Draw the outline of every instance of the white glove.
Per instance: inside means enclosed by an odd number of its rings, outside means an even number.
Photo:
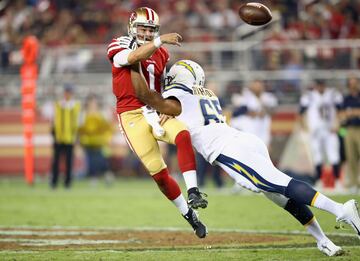
[[[127,36],[123,36],[117,39],[118,41],[119,46],[123,48],[128,49],[135,50],[137,46],[136,42],[133,42],[133,38]]]
[[[144,116],[149,125],[151,125],[153,129],[154,134],[159,137],[160,137],[164,136],[165,132],[165,131],[163,128],[159,123],[160,119],[158,115],[154,109],[149,106],[145,105],[146,106],[141,107],[142,111],[142,113]]]

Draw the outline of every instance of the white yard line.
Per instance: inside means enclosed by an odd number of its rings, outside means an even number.
[[[279,250],[288,250],[292,251],[296,250],[317,249],[317,248],[313,246],[289,247],[282,248],[269,246],[270,247],[261,247],[259,248],[253,247],[249,250],[254,252],[254,250],[258,251]],[[97,250],[61,250],[64,251],[68,251],[72,253],[76,253],[81,254],[85,253],[87,254],[110,253],[127,253],[132,251],[126,250],[118,250],[101,249]],[[34,250],[0,250],[0,254],[12,254],[16,255],[19,254],[34,254],[39,253],[54,252],[54,250],[40,250],[42,251]],[[199,249],[142,249],[136,250],[136,252],[149,252],[164,253],[186,251],[186,252],[193,251],[199,251]],[[227,252],[240,251],[242,252],[247,249],[241,248],[238,249],[234,248],[215,248],[206,250],[211,251],[217,252],[215,251]],[[345,246],[346,250],[357,249],[360,247],[358,246]]]
[[[44,236],[62,236],[69,235],[74,236],[79,235],[97,235],[102,233],[99,231],[48,231],[20,230],[0,230],[0,235],[20,235],[25,236],[29,235]]]
[[[32,239],[4,238],[0,238],[0,242],[4,242],[8,243],[9,242],[18,243],[19,245],[26,246],[54,246],[73,245],[77,245],[108,244],[123,244],[136,243],[140,243],[142,242],[136,239],[132,238],[131,238],[127,240],[96,240],[74,239],[40,239]]]
[[[46,235],[45,233],[51,233],[47,235],[56,235],[55,233],[64,233],[64,235],[74,235],[70,233],[80,234],[93,233],[99,233],[111,231],[189,231],[192,229],[188,229],[173,227],[167,227],[163,228],[155,227],[141,227],[137,228],[119,227],[95,227],[83,226],[85,227],[77,226],[32,226],[25,225],[21,226],[0,226],[0,236],[4,231],[4,235],[20,235],[24,231],[28,231],[24,233],[31,233],[31,235]],[[240,233],[259,234],[263,234],[302,235],[309,235],[306,231],[290,230],[258,230],[230,229],[214,229],[210,229],[209,232],[233,232]],[[327,235],[349,237],[358,237],[353,233],[339,233],[326,233]],[[36,231],[40,229],[53,230],[59,230],[61,229],[65,231]],[[11,230],[5,230],[5,228],[9,229]]]

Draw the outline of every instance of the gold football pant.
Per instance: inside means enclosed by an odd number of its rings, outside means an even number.
[[[175,144],[175,138],[181,131],[186,130],[186,126],[181,122],[174,118],[167,120],[163,126],[166,135],[159,137],[155,136],[152,131],[152,127],[148,124],[142,113],[141,109],[134,110],[125,112],[118,115],[120,129],[131,149],[139,158],[151,175],[153,175],[159,172],[163,169],[167,167],[164,161],[157,141],[163,141],[171,144]]]

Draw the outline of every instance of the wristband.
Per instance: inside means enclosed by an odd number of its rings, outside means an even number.
[[[153,42],[156,48],[160,48],[163,43],[161,41],[160,37],[156,37],[158,38],[155,38]]]

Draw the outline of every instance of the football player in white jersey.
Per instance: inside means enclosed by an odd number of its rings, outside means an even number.
[[[236,107],[230,122],[230,126],[243,131],[254,134],[262,140],[267,146],[269,148],[271,140],[271,115],[278,103],[277,98],[271,93],[265,91],[264,81],[256,80],[250,83],[249,88],[245,88],[242,92],[242,94],[234,94],[231,98],[232,102]]]
[[[337,181],[340,174],[340,161],[339,140],[337,134],[337,109],[341,106],[342,100],[342,94],[331,88],[326,88],[324,81],[318,79],[313,90],[304,94],[300,100],[300,113],[302,116],[302,126],[309,131],[311,144],[312,156],[314,161],[316,173],[315,182],[321,179],[322,168],[326,158],[332,166],[334,175]]]
[[[337,220],[351,225],[360,239],[360,220],[356,200],[350,200],[343,204],[336,202],[316,191],[312,187],[305,183],[292,178],[278,170],[271,161],[265,144],[254,135],[242,132],[230,127],[225,123],[219,101],[212,91],[204,88],[205,77],[204,72],[200,65],[190,60],[181,60],[174,64],[167,75],[167,82],[162,97],[148,89],[139,69],[134,67],[131,73],[132,81],[138,94],[147,99],[147,103],[160,112],[175,116],[187,125],[195,148],[206,160],[221,167],[239,184],[245,188],[258,193],[262,192],[270,199],[293,215],[315,237],[319,250],[330,256],[343,254],[342,249],[334,244],[323,232],[308,206],[312,206],[326,211],[335,215]]]

